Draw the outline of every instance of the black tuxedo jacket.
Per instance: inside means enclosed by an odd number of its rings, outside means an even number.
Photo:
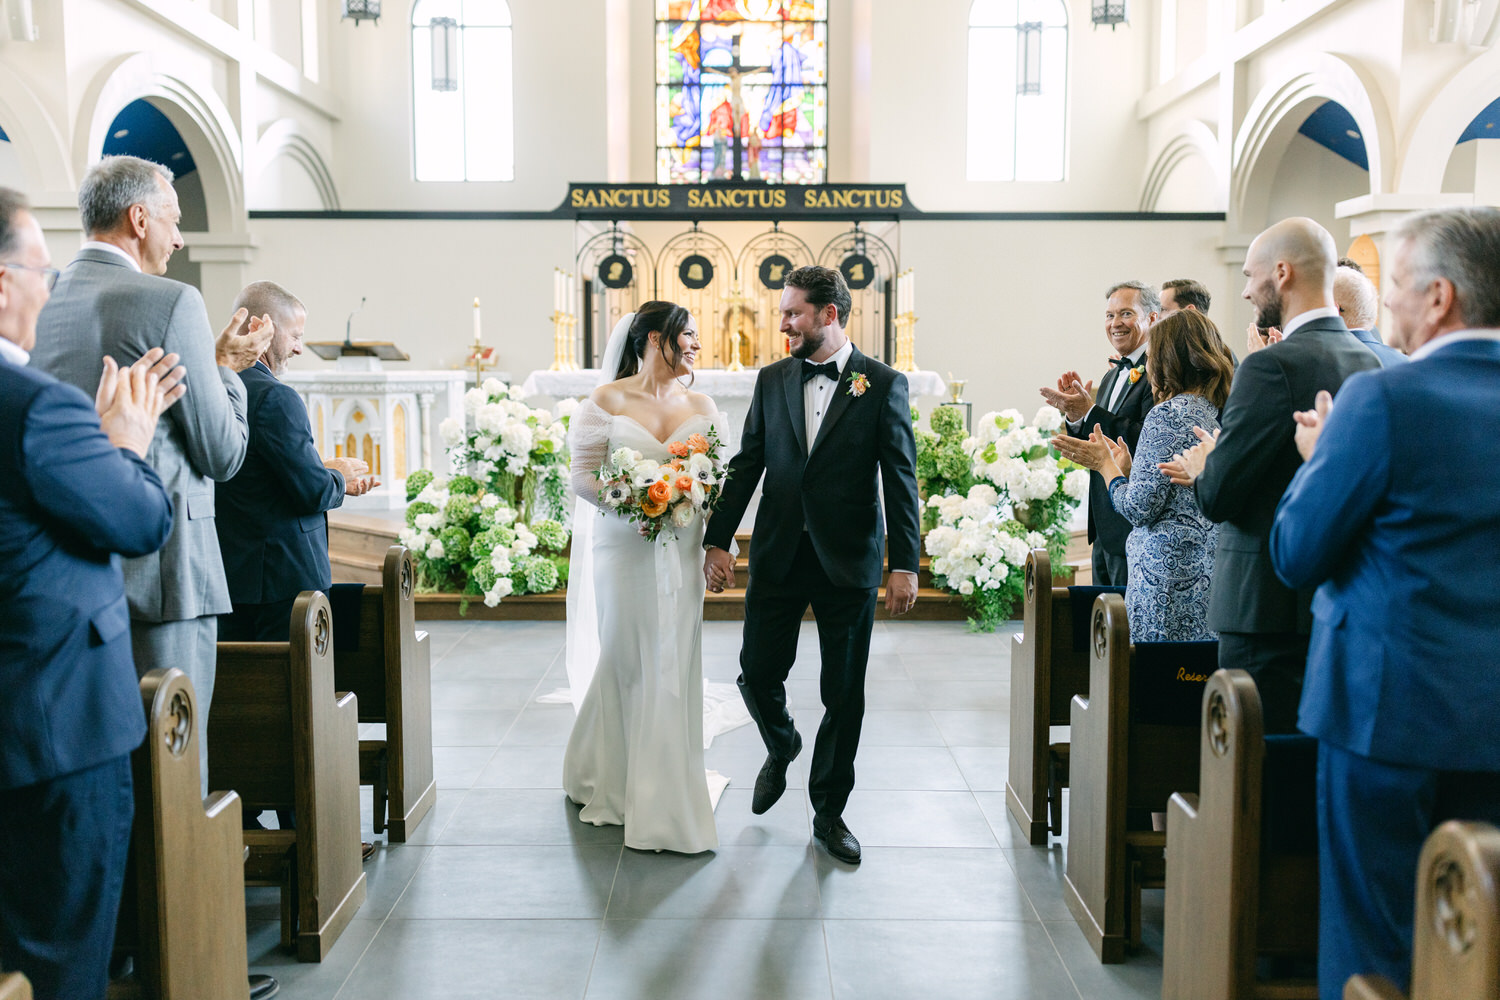
[[[1302,461],[1295,445],[1293,411],[1312,409],[1318,390],[1335,393],[1351,374],[1380,367],[1378,358],[1348,330],[1340,317],[1321,317],[1295,330],[1287,339],[1245,357],[1238,368],[1221,419],[1221,436],[1194,488],[1199,505],[1209,520],[1222,523],[1215,553],[1208,622],[1215,631],[1250,633],[1309,633],[1311,626],[1311,591],[1292,591],[1278,580],[1270,559],[1269,539],[1276,508]]]
[[[236,605],[268,603],[295,598],[302,590],[327,590],[331,584],[326,511],[342,504],[346,484],[341,474],[324,466],[314,444],[306,408],[296,390],[279,382],[265,365],[259,362],[239,374],[246,388],[249,441],[245,460],[236,476],[216,486],[216,526],[232,603]]]
[[[815,442],[806,442],[801,359],[787,358],[766,367],[759,374],[738,451],[729,464],[730,477],[706,531],[704,545],[728,549],[762,473],[765,478],[750,551],[750,573],[757,580],[774,584],[785,579],[805,529],[830,580],[839,587],[872,588],[880,586],[885,525],[880,508],[878,485],[883,485],[891,570],[919,570],[919,504],[915,473],[915,448],[905,376],[854,349],[846,365]],[[851,374],[864,373],[870,387],[858,398],[849,393]]]
[[[1096,397],[1100,402],[1091,409],[1076,433],[1070,425],[1069,433],[1086,439],[1095,426],[1111,441],[1123,436],[1133,455],[1145,417],[1155,402],[1147,379],[1144,374],[1125,389],[1115,412],[1105,408],[1104,403],[1109,401],[1118,379],[1128,377],[1128,369],[1112,365],[1100,382]],[[1133,526],[1115,510],[1109,497],[1107,485],[1100,473],[1091,470],[1088,518],[1088,540],[1123,558],[1127,538]],[[1144,352],[1136,365],[1145,365],[1146,356]]]

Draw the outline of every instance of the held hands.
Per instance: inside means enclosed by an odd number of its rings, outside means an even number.
[[[717,547],[710,547],[705,551],[704,572],[707,589],[713,593],[722,593],[726,587],[735,587],[734,558],[728,551]]]
[[[1221,431],[1216,429],[1211,435],[1200,427],[1195,426],[1192,431],[1199,439],[1199,443],[1173,457],[1171,461],[1159,463],[1158,467],[1175,485],[1191,487],[1204,469],[1208,455],[1214,450]]]
[[[885,604],[887,612],[892,615],[899,615],[909,612],[915,604],[917,593],[917,577],[916,573],[892,571],[888,576],[886,587],[887,592]]]
[[[100,417],[101,428],[114,446],[130,450],[144,459],[154,435],[159,416],[185,394],[186,386],[181,384],[187,370],[177,365],[178,354],[165,354],[160,347],[150,350],[134,364],[122,370],[112,357],[105,357],[100,382],[96,391],[95,408]]]
[[[1315,408],[1311,410],[1294,412],[1293,417],[1297,425],[1294,435],[1296,446],[1304,461],[1309,460],[1314,453],[1318,441],[1333,406],[1333,398],[1327,390],[1320,390],[1315,399]]]
[[[345,495],[350,496],[361,496],[381,484],[369,475],[369,465],[361,459],[337,457],[324,460],[324,466],[340,473],[345,479]]]
[[[242,308],[236,312],[215,341],[216,364],[237,372],[242,371],[252,366],[270,343],[274,332],[274,324],[268,315],[250,317],[246,309]],[[239,332],[245,326],[245,333]]]
[[[1060,376],[1055,390],[1045,386],[1040,388],[1040,393],[1046,402],[1060,411],[1068,421],[1076,423],[1086,416],[1093,403],[1090,393],[1094,382],[1083,382],[1076,371],[1067,371]]]

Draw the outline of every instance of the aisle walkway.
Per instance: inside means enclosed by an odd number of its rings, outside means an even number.
[[[717,812],[722,848],[713,855],[689,857],[624,850],[619,830],[581,825],[559,789],[562,751],[572,719],[572,708],[536,704],[535,696],[563,685],[562,623],[426,623],[433,635],[433,694],[439,801],[412,844],[385,846],[367,866],[369,899],[322,965],[300,965],[277,950],[276,895],[269,890],[250,890],[251,969],[277,975],[285,1000],[466,1000],[470,998],[768,1000],[772,998],[1058,1000],[1160,996],[1160,892],[1147,894],[1147,950],[1122,967],[1098,965],[1062,901],[1062,851],[1027,847],[1005,814],[1004,799],[1010,634],[972,635],[956,623],[876,623],[867,690],[868,710],[847,821],[864,844],[864,865],[847,869],[810,844],[806,754],[792,765],[787,796],[763,817],[749,813],[750,790],[764,754],[753,726],[723,736],[708,753],[708,764],[733,779]],[[793,713],[809,740],[817,725],[816,639],[809,622],[788,690]],[[740,623],[705,625],[705,672],[711,680],[732,681],[737,673]],[[364,789],[365,829],[369,838],[369,789]]]

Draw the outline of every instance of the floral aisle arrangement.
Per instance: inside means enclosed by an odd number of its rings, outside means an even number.
[[[1016,410],[989,412],[978,420],[974,436],[958,438],[939,409],[929,421],[940,420],[924,443],[919,434],[918,475],[921,480],[927,450],[927,468],[935,473],[927,481],[942,488],[926,494],[927,515],[936,521],[924,540],[937,586],[962,595],[969,610],[971,627],[989,632],[1006,619],[1022,591],[1024,563],[1030,548],[1046,548],[1055,560],[1061,560],[1073,512],[1089,493],[1088,471],[1059,456],[1048,441],[1063,425],[1061,413],[1051,406],[1043,406],[1029,425]],[[954,449],[965,457],[966,467],[960,469]]]
[[[510,386],[492,377],[464,395],[466,419],[447,418],[438,429],[447,447],[452,469],[465,471],[523,518],[546,517],[566,523],[571,508],[568,491],[568,454],[565,446],[568,418],[578,401],[570,399],[560,402],[557,417],[547,410],[527,406]]]
[[[706,434],[695,434],[667,445],[672,457],[665,465],[643,457],[639,451],[620,447],[606,458],[598,473],[600,484],[599,497],[602,507],[637,523],[642,536],[653,541],[665,531],[672,537],[699,517],[706,517],[721,493],[726,477],[721,457],[721,442],[712,427]]]
[[[440,480],[424,469],[407,478],[409,502],[406,513],[407,526],[400,534],[400,542],[412,550],[418,572],[417,589],[424,592],[455,592],[480,598],[491,608],[511,594],[543,593],[554,590],[566,582],[568,531],[559,520],[541,517],[526,522],[502,496],[486,490],[476,478],[464,474]]]

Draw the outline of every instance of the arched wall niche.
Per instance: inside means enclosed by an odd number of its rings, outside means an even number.
[[[1394,187],[1397,193],[1437,193],[1442,191],[1444,176],[1458,140],[1473,119],[1500,95],[1500,47],[1494,47],[1478,56],[1456,73],[1436,93],[1422,112],[1402,146],[1402,156]]]
[[[1194,118],[1182,124],[1151,159],[1139,205],[1141,212],[1155,212],[1164,201],[1186,200],[1203,202],[1190,208],[1172,204],[1167,210],[1226,211],[1228,199],[1228,180],[1223,168],[1217,136],[1206,123]],[[1205,167],[1208,172],[1211,190],[1204,192],[1174,191],[1174,187],[1183,186],[1185,176]],[[1186,181],[1187,186],[1194,189],[1201,186],[1196,181]]]
[[[244,232],[246,225],[242,149],[235,123],[221,98],[209,88],[199,88],[166,72],[151,53],[125,54],[99,70],[85,95],[78,118],[74,160],[78,176],[99,159],[109,127],[121,110],[136,99],[144,99],[164,114],[180,134],[199,170],[206,205],[208,231],[217,233]]]
[[[1294,71],[1266,85],[1252,102],[1234,139],[1228,215],[1228,231],[1253,234],[1263,228],[1270,205],[1272,185],[1284,155],[1304,121],[1324,101],[1336,101],[1355,119],[1365,146],[1369,167],[1369,195],[1386,192],[1392,176],[1391,161],[1394,145],[1391,121],[1372,76],[1354,60],[1330,54],[1317,54],[1305,69]]]
[[[316,191],[323,210],[336,211],[340,209],[339,197],[327,159],[294,119],[284,118],[273,122],[263,130],[257,141],[253,166],[249,172],[250,180],[248,200],[256,208],[274,209],[288,206],[272,204],[275,199],[274,193],[266,190],[273,171],[289,162],[304,172]]]
[[[24,79],[0,60],[0,123],[9,137],[13,155],[20,168],[23,192],[36,204],[54,207],[59,204],[76,204],[76,175],[69,162],[62,134]]]

